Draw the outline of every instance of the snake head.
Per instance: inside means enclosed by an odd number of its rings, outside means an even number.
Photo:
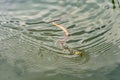
[[[73,54],[80,55],[82,58],[83,54],[83,51],[74,51]]]

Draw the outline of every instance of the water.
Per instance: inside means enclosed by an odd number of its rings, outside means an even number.
[[[120,28],[120,1],[116,0],[0,0],[0,80],[57,80],[100,80],[98,79],[105,80],[120,80],[119,74],[120,74],[119,68],[120,70],[120,32],[119,34]],[[70,34],[69,38],[65,44],[69,46],[72,50],[83,50],[83,57],[72,55],[67,55],[67,52],[63,50],[60,46],[59,41],[64,38],[65,34],[62,30],[51,24],[50,21],[54,19],[58,19],[59,17],[60,21],[55,21],[69,30]]]

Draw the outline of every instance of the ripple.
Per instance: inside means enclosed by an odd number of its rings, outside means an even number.
[[[59,39],[65,36],[64,35],[63,31],[59,29],[54,27],[49,21],[53,19],[60,18],[61,20],[57,22],[59,23],[67,28],[68,28],[69,31],[71,35],[69,41],[68,39],[67,44],[73,48],[82,49],[91,47],[98,44],[103,41],[105,41],[104,39],[104,35],[109,31],[114,23],[114,21],[113,21],[116,17],[116,16],[112,10],[112,8],[106,8],[106,6],[109,6],[110,7],[112,3],[105,1],[87,1],[89,0],[81,1],[76,0],[74,1],[55,1],[57,0],[51,1],[35,1],[33,2],[29,1],[25,1],[25,4],[29,4],[32,3],[32,4],[33,5],[25,7],[23,12],[23,7],[21,7],[21,6],[25,5],[20,3],[23,3],[18,1],[20,0],[16,1],[18,2],[10,0],[8,5],[15,5],[11,8],[7,8],[8,11],[7,14],[11,14],[18,18],[9,18],[9,20],[2,23],[2,26],[10,28],[15,29],[22,32],[22,33],[28,37],[31,37],[31,40],[35,39],[37,44],[37,42],[41,42],[46,44],[49,46],[53,46],[53,48],[57,47],[55,43],[55,39],[57,41],[61,40]],[[15,8],[16,4],[15,4],[16,2],[19,6]],[[32,8],[32,10],[28,10],[28,8]],[[19,26],[23,26],[22,28]]]
[[[46,13],[43,13],[43,15],[41,17],[37,16],[37,19],[32,19],[32,21],[34,21],[35,20],[35,22],[33,22],[30,24],[30,26],[28,26],[29,28],[28,31],[32,32],[33,34],[35,34],[35,35],[33,35],[34,36],[33,39],[36,39],[37,35],[36,34],[38,33],[38,34],[42,34],[40,36],[44,35],[45,33],[43,33],[43,31],[47,31],[48,34],[52,33],[53,34],[53,32],[54,32],[54,34],[56,35],[56,38],[54,39],[59,40],[59,38],[58,39],[56,39],[58,34],[60,34],[62,38],[62,35],[61,34],[65,35],[62,33],[62,31],[59,30],[59,29],[56,30],[56,28],[54,27],[49,23],[48,24],[43,22],[43,23],[41,22],[41,23],[36,23],[37,21],[39,22],[43,20],[48,20],[49,21],[51,17],[51,19],[54,19],[54,18],[59,18],[59,17],[62,17],[62,20],[58,22],[62,25],[64,25],[65,27],[68,27],[69,30],[71,34],[72,35],[71,38],[68,40],[69,45],[73,45],[73,44],[80,44],[80,45],[83,45],[85,41],[87,45],[88,44],[88,46],[93,38],[93,40],[97,40],[91,44],[95,43],[98,40],[99,41],[101,40],[101,38],[103,38],[104,37],[104,35],[107,32],[107,30],[109,31],[110,27],[109,25],[113,23],[112,20],[115,16],[113,15],[113,12],[111,12],[113,10],[107,9],[101,6],[103,6],[106,4],[107,5],[109,4],[105,2],[99,4],[98,3],[97,4],[94,2],[83,1],[83,2],[81,1],[82,3],[85,3],[83,5],[81,5],[81,8],[78,7],[78,6],[75,5],[76,3],[75,2],[79,2],[79,1],[75,1],[73,4],[72,2],[67,2],[68,1],[64,2],[65,5],[64,4],[65,8],[63,8],[63,6],[61,6],[61,4],[59,3],[59,1],[57,2],[57,1],[53,1],[53,2],[46,2],[46,1],[41,1],[41,3],[40,4],[44,4],[47,5],[47,7],[45,6],[44,7],[46,7],[46,8],[42,8],[43,6],[41,5],[38,6],[41,7],[43,10],[48,10],[49,12]],[[64,20],[64,18],[67,18],[62,15],[65,15],[70,18],[67,20],[68,21],[63,23],[63,21],[62,20]],[[44,26],[44,28],[43,27],[37,27],[37,26]],[[39,39],[43,39],[43,38],[39,38],[39,36],[38,37]],[[103,36],[103,37],[99,38],[100,36]],[[56,4],[58,7],[55,7]],[[50,4],[54,4],[54,6]],[[41,12],[37,14],[41,14]],[[32,36],[32,34],[28,34]],[[93,34],[97,34],[93,36]],[[54,44],[54,41],[53,40],[50,40],[53,41]],[[53,7],[50,7],[50,6],[53,6]],[[34,29],[31,29],[31,28],[34,28]],[[49,42],[49,41],[46,41],[46,42]],[[61,10],[58,9],[60,8]],[[99,39],[96,38],[98,37]],[[66,13],[65,11],[67,11]],[[62,14],[64,12],[64,14]],[[36,23],[35,25],[34,23]],[[71,29],[70,27],[72,27]],[[35,30],[37,30],[36,32]],[[77,36],[77,34],[79,35]],[[85,37],[87,38],[85,39]],[[80,44],[80,42],[82,43]],[[74,45],[74,47],[76,46]],[[71,26],[74,25],[74,26]],[[36,38],[35,35],[36,35]],[[49,36],[46,36],[49,37]],[[52,13],[51,12],[52,11]],[[75,36],[75,38],[74,37]],[[76,38],[76,40],[75,39]]]
[[[99,43],[101,40],[104,41],[102,38],[104,38],[104,34],[105,34],[111,29],[112,25],[115,22],[113,21],[116,17],[116,16],[112,10],[112,8],[106,8],[106,6],[112,7],[109,5],[113,3],[114,5],[116,1],[112,0],[112,3],[111,2],[103,1],[97,1],[99,0],[93,1],[87,1],[89,0],[81,1],[76,0],[72,1],[55,1],[57,0],[51,1],[35,1],[33,2],[29,1],[25,1],[23,2],[27,4],[33,3],[31,4],[33,5],[25,7],[23,12],[23,7],[21,7],[25,4],[20,4],[24,1],[16,1],[9,0],[5,2],[9,2],[4,6],[11,5],[14,7],[6,8],[8,11],[9,12],[4,12],[4,15],[10,14],[15,15],[13,16],[18,18],[9,18],[12,16],[4,16],[4,18],[8,17],[9,20],[5,21],[2,20],[2,26],[22,31],[23,34],[36,40],[36,42],[40,41],[47,43],[51,46],[56,46],[56,44],[54,44],[54,40],[58,40],[57,41],[64,36],[63,32],[59,29],[55,28],[51,23],[46,23],[49,21],[56,18],[61,18],[61,21],[57,21],[62,25],[65,26],[69,30],[71,34],[70,38],[67,42],[70,46],[74,45],[74,47],[78,47],[78,46],[82,48],[83,45],[90,46],[88,45]],[[51,42],[55,45],[51,45],[47,42]],[[19,6],[15,8],[16,4],[15,3],[19,4],[17,5]],[[28,8],[32,8],[32,10],[28,10]],[[23,26],[22,28],[19,26]],[[119,3],[117,0],[116,2]],[[23,21],[25,20],[26,22]],[[75,45],[78,44],[80,45]],[[17,12],[16,10],[17,8]]]
[[[59,68],[58,73],[61,73],[61,71],[68,74],[69,73],[84,73],[84,70],[91,70],[98,69],[107,65],[114,64],[119,62],[119,60],[117,56],[119,52],[120,45],[119,28],[120,30],[119,23],[120,25],[119,18],[120,14],[119,9],[119,1],[117,0],[112,0],[112,2],[107,0],[71,0],[73,1],[67,0],[27,0],[29,1],[21,0],[17,0],[15,1],[11,0],[7,0],[3,2],[1,1],[0,3],[3,3],[6,5],[1,5],[0,9],[3,9],[0,13],[0,41],[2,42],[7,41],[7,43],[8,47],[12,49],[13,51],[9,50],[11,55],[14,55],[18,49],[20,55],[21,50],[24,54],[21,55],[26,62],[25,62],[28,67],[27,66],[28,71],[40,71],[41,66],[37,64],[43,64],[42,67],[46,66],[46,68],[48,68],[47,66],[51,65],[55,67],[57,66]],[[60,46],[59,42],[65,35],[63,31],[50,23],[50,21],[56,19],[61,19],[57,21],[56,22],[65,27],[69,30],[70,34],[70,36],[66,43],[70,48],[76,51],[77,50],[84,50],[85,55],[81,58],[75,55],[67,55],[67,52],[63,51],[63,50]],[[1,54],[7,56],[8,59],[12,59],[12,57],[8,57],[7,54],[9,51],[8,49],[5,54]],[[16,58],[12,60],[14,64],[14,61]],[[13,37],[15,40],[11,40]],[[105,61],[104,61],[100,59],[105,59]],[[5,4],[7,1],[9,3]],[[6,50],[2,48],[1,50]],[[11,4],[11,7],[7,7],[10,6]],[[9,42],[11,41],[12,43]],[[14,46],[11,45],[13,44]],[[15,46],[17,45],[18,47]],[[40,56],[37,55],[39,54]],[[95,66],[92,65],[94,64]]]

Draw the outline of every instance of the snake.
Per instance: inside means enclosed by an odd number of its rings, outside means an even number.
[[[78,55],[80,55],[82,58],[83,54],[83,51],[82,50],[78,50],[76,51],[72,49],[65,45],[66,42],[70,36],[70,33],[67,28],[59,24],[53,20],[50,22],[55,26],[61,29],[65,32],[65,37],[60,41],[61,47],[65,50],[69,51],[70,56],[71,55],[75,55],[73,54]]]

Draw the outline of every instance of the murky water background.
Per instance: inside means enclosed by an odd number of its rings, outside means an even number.
[[[57,80],[100,80],[98,79],[105,80],[119,80],[120,68],[120,10],[120,1],[116,0],[0,0],[0,80]],[[64,32],[60,29],[48,22],[53,19],[57,19],[60,18],[60,20],[56,22],[64,26],[68,29],[70,33],[70,37],[66,43],[71,48],[75,50],[84,50],[84,56],[80,58],[81,57],[76,57],[68,55],[62,49],[59,44],[59,40],[65,36]]]

